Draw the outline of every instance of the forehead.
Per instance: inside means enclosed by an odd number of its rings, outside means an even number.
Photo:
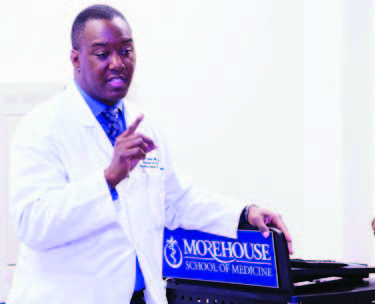
[[[86,22],[84,30],[82,34],[81,43],[87,46],[91,45],[95,43],[100,43],[104,44],[117,43],[128,40],[132,38],[131,28],[126,21],[119,17],[116,17],[110,20],[101,20],[93,19]]]

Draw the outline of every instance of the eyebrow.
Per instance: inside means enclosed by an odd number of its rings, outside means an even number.
[[[107,43],[103,42],[95,42],[90,46],[94,48],[95,47],[103,47],[107,46]],[[129,39],[124,39],[120,42],[123,43],[128,43],[133,42],[133,39],[131,38],[127,38]]]

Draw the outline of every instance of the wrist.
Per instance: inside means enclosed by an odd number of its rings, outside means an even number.
[[[257,205],[253,204],[251,205],[246,206],[246,207],[243,212],[243,214],[242,214],[245,220],[245,222],[250,223],[248,224],[253,225],[250,219],[254,208],[260,208]]]
[[[109,171],[108,169],[104,171],[104,175],[108,185],[109,185],[110,189],[113,190],[116,186],[118,184],[118,180],[117,182],[116,179],[113,175],[112,173],[111,175],[110,169]]]

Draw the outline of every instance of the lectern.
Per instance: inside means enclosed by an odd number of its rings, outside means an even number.
[[[197,231],[190,231],[181,229],[171,230],[165,229],[164,247],[163,275],[167,281],[167,296],[169,304],[186,304],[201,303],[224,304],[245,304],[250,303],[269,304],[273,303],[328,304],[340,303],[359,304],[375,303],[375,281],[369,280],[369,273],[374,273],[375,269],[363,264],[342,264],[333,262],[315,261],[306,261],[297,263],[289,258],[287,243],[280,229],[270,228],[271,234],[266,239],[255,227],[241,223],[238,230],[238,239],[232,239]],[[295,263],[299,268],[293,267]]]

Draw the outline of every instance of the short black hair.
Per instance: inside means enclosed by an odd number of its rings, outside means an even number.
[[[92,5],[81,11],[74,20],[71,32],[71,41],[73,49],[78,50],[80,45],[80,40],[86,24],[90,20],[111,20],[116,17],[120,17],[126,22],[127,22],[123,14],[114,8],[107,5]]]

